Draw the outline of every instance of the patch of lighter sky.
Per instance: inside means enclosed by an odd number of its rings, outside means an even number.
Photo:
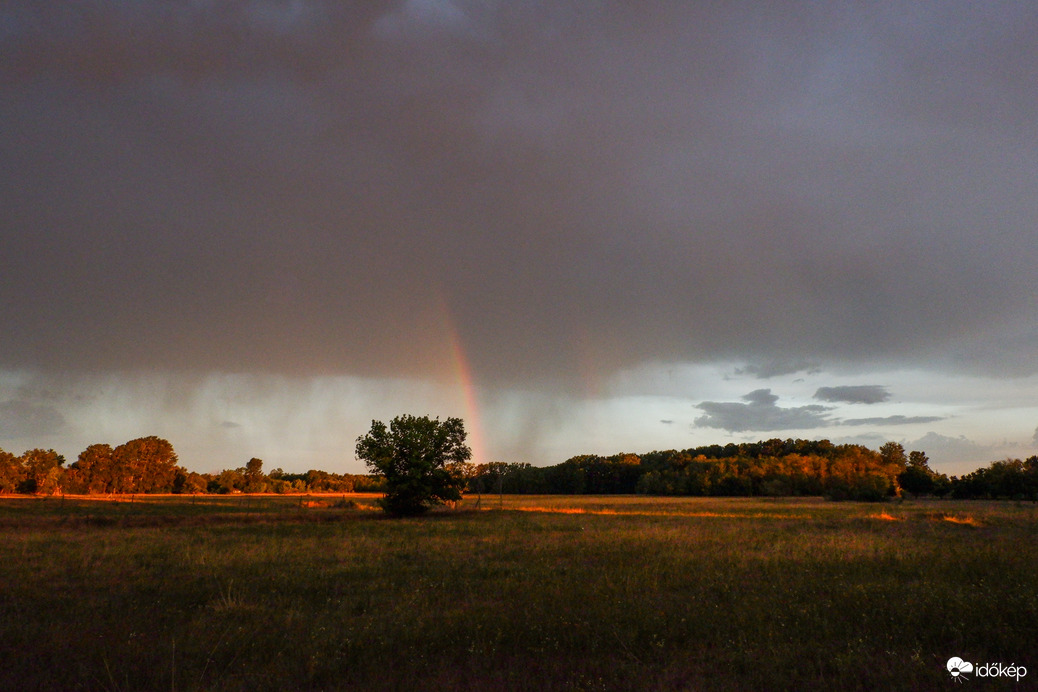
[[[607,455],[791,437],[860,443],[875,448],[889,439],[928,453],[936,470],[952,474],[964,473],[1006,456],[1023,458],[1037,452],[1034,434],[1038,419],[1038,377],[1000,379],[893,369],[799,372],[763,379],[739,373],[742,363],[655,365],[624,371],[607,380],[598,397],[520,389],[478,390],[488,460],[550,465],[584,453]],[[139,436],[158,435],[172,441],[183,466],[200,473],[242,466],[253,456],[263,459],[265,468],[299,472],[314,468],[335,472],[363,473],[365,469],[352,453],[356,438],[366,432],[373,419],[387,421],[400,414],[466,417],[465,391],[455,383],[346,377],[293,378],[265,375],[210,374],[201,376],[115,374],[75,377],[6,370],[0,373],[0,402],[20,401],[57,410],[66,422],[62,429],[37,440],[0,440],[0,446],[17,454],[31,447],[53,447],[72,462],[87,445],[100,442],[116,445]],[[703,412],[696,406],[705,401],[743,403],[748,392],[766,388],[779,398],[774,405],[785,409],[819,404],[829,407],[830,425],[802,430],[749,431],[736,433],[693,425]],[[874,404],[821,402],[813,397],[819,386],[882,385],[891,393],[890,401]],[[881,420],[893,416],[942,418],[936,421],[906,424]],[[882,419],[866,425],[840,425],[839,420]]]
[[[367,431],[373,418],[385,421],[403,413],[439,416],[464,416],[464,399],[456,387],[439,383],[402,380],[375,380],[347,377],[290,378],[273,376],[212,374],[199,376],[161,374],[92,376],[60,381],[41,375],[22,374],[4,377],[0,400],[40,400],[41,395],[66,418],[66,428],[46,440],[28,441],[29,446],[51,445],[72,462],[88,444],[105,443],[116,445],[136,437],[155,435],[171,440],[183,466],[193,471],[207,472],[242,466],[253,456],[263,459],[267,469],[278,467],[295,472],[316,468],[334,472],[364,473],[363,464],[354,460],[354,439]],[[0,448],[9,443],[0,439]]]
[[[364,466],[354,458],[355,439],[369,430],[372,420],[388,421],[401,414],[427,415],[443,418],[451,416],[464,417],[465,405],[463,394],[454,387],[437,383],[406,380],[376,380],[346,377],[320,377],[300,379],[283,379],[276,383],[248,381],[237,383],[228,400],[224,390],[216,382],[201,404],[195,407],[199,432],[229,443],[231,436],[241,438],[233,446],[240,449],[247,443],[270,469],[277,466],[293,471],[302,471],[314,468],[339,473],[364,473]],[[216,426],[226,419],[242,426],[217,432]],[[198,450],[199,454],[207,453],[211,448],[204,443]],[[226,468],[227,464],[209,462],[205,465]]]
[[[672,440],[676,449],[706,444],[751,441],[776,437],[828,438],[835,442],[864,444],[874,449],[887,440],[899,441],[911,449],[929,443],[933,449],[924,448],[936,470],[956,474],[968,472],[1004,456],[1025,457],[1037,452],[1033,437],[1038,418],[1038,376],[1008,379],[891,368],[825,370],[792,373],[768,378],[739,373],[742,363],[710,365],[653,365],[618,374],[607,389],[613,398],[627,404],[614,404],[612,417],[598,422],[600,428],[642,429],[648,433],[660,419],[674,420],[673,430],[653,438],[632,452],[665,447],[652,441]],[[830,425],[804,430],[753,431],[735,434],[723,430],[693,427],[690,422],[701,413],[695,406],[704,401],[746,403],[742,397],[754,390],[767,388],[780,398],[775,405],[786,409],[819,404],[829,407]],[[882,385],[891,394],[889,401],[873,404],[820,401],[813,396],[820,386]],[[665,395],[676,412],[665,415],[643,403],[653,396]],[[941,420],[898,424],[897,415],[907,419],[937,417]],[[880,419],[873,423],[849,425],[840,422],[858,419]]]

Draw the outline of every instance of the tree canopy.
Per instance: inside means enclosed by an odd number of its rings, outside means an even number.
[[[460,500],[466,481],[464,465],[471,457],[471,450],[465,443],[467,434],[460,418],[448,418],[444,421],[410,415],[402,415],[393,419],[388,426],[379,421],[372,421],[370,432],[357,438],[356,455],[375,474],[385,479],[385,495],[381,503],[386,512],[397,515],[413,515],[422,514],[435,505]]]

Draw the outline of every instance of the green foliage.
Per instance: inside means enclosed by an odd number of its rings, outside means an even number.
[[[889,466],[904,469],[908,463],[904,448],[901,444],[893,441],[888,441],[881,446],[878,451],[884,463]]]
[[[267,491],[267,485],[262,471],[263,461],[254,457],[248,461],[243,471],[244,483],[244,492],[251,493],[257,493]]]
[[[357,438],[356,455],[375,474],[385,479],[385,495],[381,504],[387,513],[401,516],[422,514],[434,505],[460,500],[465,483],[464,465],[471,457],[471,449],[465,445],[466,434],[462,419],[448,417],[444,422],[424,416],[403,415],[393,419],[388,427],[380,421],[372,421],[371,430],[365,435]]]
[[[18,487],[18,492],[30,494],[36,493],[43,494],[52,494],[60,490],[64,462],[64,458],[53,450],[33,449],[25,452],[22,457],[22,465],[24,469],[24,477]]]
[[[74,493],[168,493],[174,491],[177,478],[181,478],[181,488],[184,481],[185,471],[177,466],[177,456],[171,443],[154,435],[131,440],[113,449],[109,444],[93,444],[85,449],[60,480],[64,491]]]
[[[979,469],[960,478],[953,477],[950,483],[952,496],[959,498],[977,498],[1010,499],[1038,501],[1038,454],[1025,460],[1013,459],[992,462],[988,467]]]
[[[0,494],[18,492],[18,489],[24,479],[25,473],[21,459],[13,454],[0,449]]]
[[[209,481],[207,485],[207,491],[211,493],[222,494],[227,494],[235,492],[243,492],[246,483],[244,475],[240,469],[225,469]]]
[[[174,481],[173,492],[180,494],[193,494],[206,492],[207,488],[207,482],[203,475],[195,472],[190,472],[178,467],[177,474]]]
[[[68,470],[66,481],[66,491],[74,493],[110,493],[115,492],[116,479],[113,454],[113,448],[107,444],[93,444],[86,448]]]
[[[827,440],[818,441],[775,439],[753,443],[714,445],[685,450],[654,451],[643,455],[621,454],[605,457],[594,455],[575,456],[558,465],[537,468],[524,464],[480,464],[469,482],[469,489],[485,492],[520,493],[688,495],[699,496],[827,496],[833,499],[864,500],[881,500],[899,493],[898,476],[902,469],[903,450],[896,442],[884,446],[887,454],[856,445],[834,445]]]
[[[876,452],[864,447],[849,444],[844,452],[832,460],[829,467],[828,479],[825,484],[825,495],[831,499],[840,500],[879,501],[898,493],[897,477],[903,466],[899,456]]]
[[[914,496],[940,494],[947,489],[948,479],[944,476],[935,472],[929,467],[927,454],[916,450],[909,453],[907,467],[898,477],[898,482],[904,491]]]
[[[113,450],[113,457],[122,485],[121,492],[161,493],[171,492],[176,474],[177,456],[171,444],[167,440],[154,436],[150,436],[129,441]]]

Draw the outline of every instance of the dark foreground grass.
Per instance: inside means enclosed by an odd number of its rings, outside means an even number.
[[[354,507],[303,507],[301,499],[228,499],[207,507],[183,499],[125,503],[0,500],[0,689],[76,690],[541,689],[840,690],[946,689],[954,684],[944,667],[949,657],[1027,666],[1022,682],[973,678],[967,684],[984,689],[1033,689],[1038,678],[1038,510],[1028,505],[939,502],[892,505],[833,504],[816,501],[614,498],[482,498],[483,511],[440,512],[420,519],[388,520],[367,509],[372,498],[353,499]]]

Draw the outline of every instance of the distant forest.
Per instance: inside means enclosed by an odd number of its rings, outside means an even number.
[[[337,492],[376,492],[381,490],[381,480],[367,475],[336,474],[318,470],[295,474],[276,469],[264,474],[262,460],[253,458],[242,467],[204,474],[189,471],[178,465],[178,459],[171,442],[152,436],[132,440],[114,448],[107,444],[91,444],[68,467],[64,457],[53,450],[32,449],[17,457],[0,449],[0,493],[43,494],[119,494],[174,493],[193,494]]]
[[[632,494],[704,496],[823,496],[831,499],[876,501],[899,496],[1012,499],[1038,501],[1038,456],[1000,461],[960,477],[934,473],[924,452],[906,452],[900,444],[889,441],[877,451],[858,445],[836,445],[827,440],[775,439],[751,443],[706,446],[680,451],[655,451],[644,454],[578,455],[554,466],[536,467],[526,463],[491,462],[457,469],[466,474],[469,493],[508,494]],[[113,448],[106,444],[89,445],[71,465],[55,450],[32,449],[19,456],[0,450],[0,494],[125,494],[146,493],[221,494],[236,493],[381,492],[383,483],[379,477],[310,470],[304,473],[287,473],[277,468],[265,474],[261,459],[253,458],[242,467],[204,475],[179,467],[177,456],[170,442],[154,436],[135,439]]]
[[[1006,498],[1038,501],[1038,456],[1000,461],[960,477],[933,472],[926,454],[917,450],[906,454],[901,444],[889,441],[877,451],[858,445],[836,445],[827,440],[774,439],[752,443],[704,446],[681,451],[655,451],[644,454],[619,454],[611,456],[579,455],[555,466],[535,467],[528,464],[489,463],[478,466],[469,482],[469,491],[512,494],[626,494],[712,496],[823,496],[831,499],[877,501],[892,497]]]

